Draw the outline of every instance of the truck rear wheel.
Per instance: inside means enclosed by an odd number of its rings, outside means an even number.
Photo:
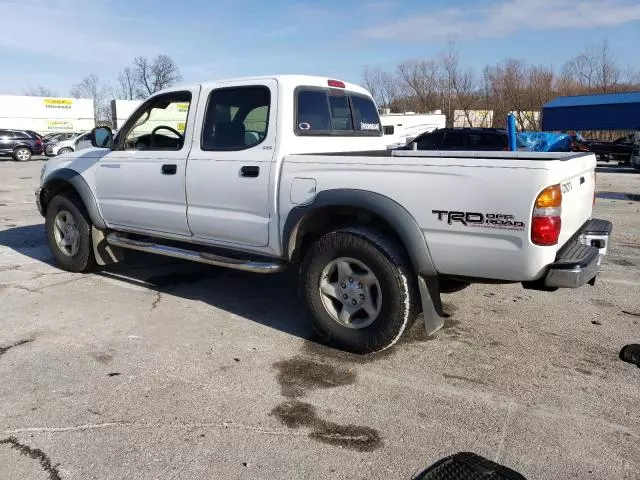
[[[394,345],[415,320],[418,310],[417,286],[409,263],[402,249],[394,242],[374,230],[354,227],[334,231],[320,238],[306,254],[302,269],[305,299],[313,315],[315,332],[329,345],[352,352],[366,354],[384,350]]]
[[[85,272],[91,270],[95,265],[95,259],[93,251],[91,236],[91,222],[84,206],[79,198],[73,192],[65,192],[54,197],[47,207],[45,225],[49,246],[61,268],[71,272]]]

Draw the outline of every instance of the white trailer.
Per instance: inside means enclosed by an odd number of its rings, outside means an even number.
[[[89,99],[61,98],[24,96],[0,95],[0,128],[32,130],[42,134],[56,132],[76,132],[90,130],[95,126],[93,101]]]
[[[405,145],[423,133],[430,132],[439,128],[445,128],[446,124],[446,116],[439,111],[435,111],[427,114],[420,114],[411,112],[401,113],[383,113],[380,117],[383,128],[385,142],[388,148]]]

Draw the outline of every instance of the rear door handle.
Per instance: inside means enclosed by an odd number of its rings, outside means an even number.
[[[163,175],[173,175],[177,173],[177,165],[175,164],[163,164],[161,170]]]
[[[259,166],[243,166],[240,171],[240,176],[245,177],[254,178],[259,176],[260,168]]]

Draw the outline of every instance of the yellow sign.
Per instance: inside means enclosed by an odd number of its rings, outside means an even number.
[[[73,125],[71,122],[65,121],[51,120],[47,122],[47,130],[66,130],[73,131]]]
[[[179,122],[177,125],[177,130],[182,133],[184,133],[185,129],[185,122]]]
[[[188,112],[189,107],[189,103],[181,103],[177,104],[178,111],[184,113],[184,112]]]
[[[44,104],[46,108],[71,109],[73,102],[73,100],[69,99],[47,98],[44,99]]]

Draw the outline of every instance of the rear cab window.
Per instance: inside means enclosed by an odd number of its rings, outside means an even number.
[[[366,96],[351,91],[331,88],[305,87],[296,88],[295,99],[295,123],[294,130],[297,135],[342,136],[382,136],[383,132],[377,109],[372,99]]]

